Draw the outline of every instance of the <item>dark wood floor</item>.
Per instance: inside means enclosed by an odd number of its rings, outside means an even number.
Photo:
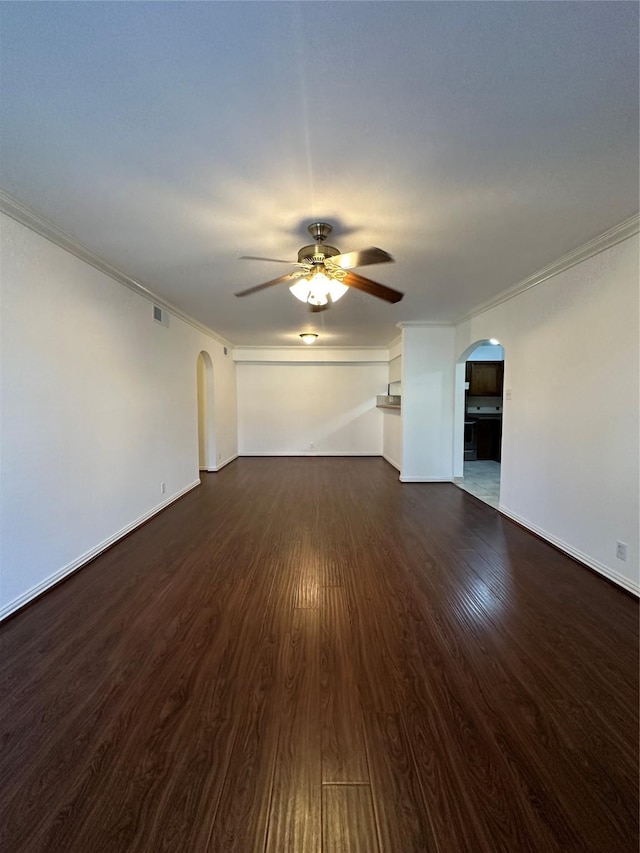
[[[243,459],[204,479],[204,484],[1,627],[0,848],[5,852],[92,853],[142,851],[269,853],[411,853],[415,851],[636,853],[638,846],[638,612],[635,600],[450,484],[399,484],[396,471],[379,459]]]

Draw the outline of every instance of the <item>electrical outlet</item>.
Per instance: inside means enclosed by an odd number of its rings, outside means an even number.
[[[166,490],[166,483],[162,482],[160,485],[160,492],[161,494],[165,494]]]
[[[505,399],[507,400],[511,400],[512,398],[512,394],[511,389],[506,389],[505,394]]]
[[[221,452],[218,452],[218,461],[221,461]]]
[[[627,544],[620,541],[618,541],[616,545],[616,557],[623,561],[627,561]]]
[[[314,447],[314,442],[309,442],[309,449],[313,449]]]

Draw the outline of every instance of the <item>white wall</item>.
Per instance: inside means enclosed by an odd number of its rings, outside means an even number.
[[[402,355],[400,354],[390,359],[389,366],[389,383],[396,382],[401,382],[402,376]]]
[[[405,482],[450,481],[453,476],[454,340],[454,327],[407,324],[403,326],[402,363],[402,459],[401,480]]]
[[[383,413],[383,450],[382,455],[387,461],[400,471],[402,470],[402,411],[392,410],[381,410]]]
[[[383,410],[383,457],[400,472],[402,468],[402,411],[390,410]],[[389,345],[389,383],[395,383],[395,387],[391,387],[391,393],[402,394],[402,336]]]
[[[512,400],[504,399],[500,509],[597,570],[638,592],[639,536],[639,417],[638,236],[625,240],[462,324],[457,330],[456,357],[475,341],[496,337],[505,347],[505,392],[510,389]],[[615,558],[617,540],[628,544],[627,562]]]
[[[386,393],[389,365],[385,362],[363,363],[339,363],[328,361],[305,363],[294,361],[283,363],[265,361],[260,363],[238,363],[237,368],[238,396],[238,431],[239,453],[245,455],[382,455],[383,411],[376,408],[376,395]]]
[[[197,357],[203,349],[213,360],[217,426],[216,442],[222,462],[237,455],[234,381],[235,366],[220,342],[173,315],[166,326],[154,321],[151,302],[7,216],[1,215],[2,257],[1,382],[0,579],[0,614],[8,613],[198,482]]]
[[[201,470],[206,470],[209,466],[209,450],[208,431],[210,410],[211,406],[208,398],[209,396],[207,368],[203,353],[199,354],[197,362],[197,395],[198,417],[198,432],[199,466]]]

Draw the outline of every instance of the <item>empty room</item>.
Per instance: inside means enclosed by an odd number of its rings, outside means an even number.
[[[640,509],[639,6],[634,2],[12,2],[0,2],[0,848],[7,853],[629,853],[638,850]]]

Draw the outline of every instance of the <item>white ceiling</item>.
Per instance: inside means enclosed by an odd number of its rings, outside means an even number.
[[[315,328],[325,345],[382,345],[398,336],[397,321],[450,322],[635,213],[638,208],[638,4],[627,2],[302,2],[60,3],[2,2],[0,184],[4,190],[118,268],[237,345],[283,345],[293,343],[302,329]],[[233,293],[290,271],[287,266],[238,260],[244,253],[296,260],[297,249],[311,241],[305,226],[318,218],[335,224],[331,242],[343,251],[376,245],[392,253],[397,263],[359,269],[365,275],[406,293],[396,306],[352,290],[328,312],[313,316],[281,285],[240,300]]]

